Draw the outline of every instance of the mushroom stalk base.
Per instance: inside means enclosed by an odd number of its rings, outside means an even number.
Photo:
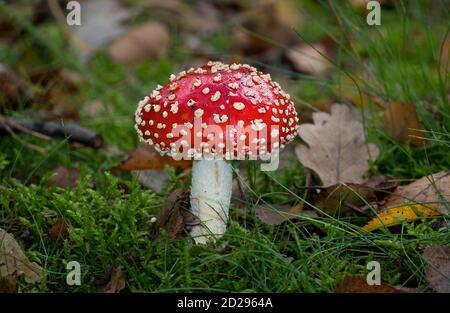
[[[194,239],[197,244],[203,244],[210,240],[213,241],[219,238],[225,233],[228,219],[228,213],[230,204],[232,185],[232,169],[230,164],[224,160],[201,160],[194,161],[192,171],[191,198],[191,212],[199,219],[199,224],[193,227],[190,234]]]

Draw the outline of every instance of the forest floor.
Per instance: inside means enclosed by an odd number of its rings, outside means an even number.
[[[218,27],[198,40],[209,49],[202,55],[188,49],[182,26],[178,29],[163,16],[158,21],[169,26],[171,39],[169,48],[157,57],[128,65],[114,61],[105,49],[100,48],[85,61],[68,42],[67,35],[51,15],[39,23],[31,22],[27,14],[0,1],[0,12],[13,24],[15,37],[0,41],[0,62],[26,81],[34,95],[32,101],[12,103],[10,98],[2,97],[2,117],[73,121],[99,134],[103,141],[102,147],[87,147],[67,139],[49,138],[3,131],[0,136],[0,226],[17,240],[29,260],[38,264],[43,270],[39,284],[30,284],[19,276],[17,290],[23,292],[49,292],[136,291],[157,292],[192,291],[284,292],[331,292],[341,280],[350,275],[366,276],[368,262],[375,260],[381,264],[381,280],[389,285],[407,287],[426,292],[432,290],[426,278],[423,250],[432,244],[449,245],[448,225],[445,214],[407,222],[369,232],[357,232],[377,214],[352,211],[342,214],[330,214],[337,209],[329,206],[325,215],[311,197],[314,188],[304,188],[320,185],[318,178],[296,158],[295,147],[303,143],[299,137],[284,151],[281,167],[275,172],[262,172],[254,161],[232,162],[239,175],[246,195],[239,198],[234,192],[227,233],[218,242],[205,245],[193,245],[190,237],[172,235],[170,230],[162,230],[158,237],[151,236],[151,218],[158,215],[172,192],[179,188],[189,190],[190,168],[151,169],[151,179],[162,177],[153,189],[144,186],[133,172],[116,168],[140,144],[132,120],[137,103],[157,85],[166,83],[169,76],[209,58],[229,62],[249,63],[272,75],[292,96],[303,123],[311,123],[312,112],[330,110],[332,103],[344,103],[361,114],[366,140],[378,146],[380,156],[369,164],[365,177],[382,176],[386,182],[404,185],[431,174],[450,171],[450,113],[448,79],[448,53],[450,49],[448,29],[449,12],[443,1],[402,1],[382,8],[381,26],[368,26],[360,10],[345,4],[335,5],[332,11],[326,3],[311,1],[297,1],[302,13],[300,26],[290,30],[301,45],[324,43],[330,63],[313,73],[299,72],[287,57],[278,57],[292,46],[256,26],[249,31],[261,34],[252,46],[238,49],[229,26]],[[386,108],[393,103],[410,104],[412,125],[394,132],[383,121]],[[298,215],[281,223],[266,222],[257,215],[262,203],[271,208],[298,208]],[[81,285],[69,286],[66,282],[70,260],[81,264]],[[253,48],[264,43],[275,48],[275,62],[270,53],[257,55]],[[409,132],[408,127],[421,129],[426,140],[401,136],[398,132]],[[158,19],[143,8],[132,23]],[[366,201],[375,210],[384,204]],[[448,196],[439,204],[449,208]],[[132,8],[137,1],[123,1]],[[404,123],[394,117],[392,124]],[[320,213],[308,216],[303,211]]]

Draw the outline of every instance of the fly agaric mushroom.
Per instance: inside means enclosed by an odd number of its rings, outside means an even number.
[[[199,224],[192,227],[191,234],[197,243],[205,243],[210,239],[216,240],[226,231],[232,186],[232,168],[228,160],[239,159],[265,159],[274,155],[296,136],[298,119],[294,104],[289,95],[282,90],[279,84],[271,80],[270,75],[261,73],[249,65],[234,64],[230,65],[210,61],[206,66],[181,72],[178,76],[172,74],[168,83],[163,86],[159,86],[139,103],[135,114],[136,128],[141,140],[153,145],[162,155],[168,155],[176,159],[194,159],[192,171],[191,192],[191,211],[199,219]]]

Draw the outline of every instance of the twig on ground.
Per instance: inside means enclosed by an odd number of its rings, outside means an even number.
[[[11,136],[17,140],[22,144],[32,150],[42,153],[46,153],[47,151],[48,150],[44,148],[33,144],[27,143],[20,139],[14,131],[10,126],[10,125],[5,118],[0,116],[0,129],[5,129]]]
[[[55,137],[64,138],[68,138],[69,141],[78,143],[95,148],[100,148],[103,143],[102,136],[73,122],[64,123],[63,121],[60,122],[10,118],[0,117],[0,128],[5,130],[16,138],[13,129],[17,131],[24,132],[45,140]]]

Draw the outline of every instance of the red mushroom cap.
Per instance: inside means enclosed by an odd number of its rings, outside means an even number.
[[[240,157],[256,157],[269,154],[283,148],[285,144],[294,139],[297,134],[298,119],[294,104],[289,95],[282,90],[279,84],[271,80],[270,75],[261,73],[251,66],[236,64],[229,65],[210,61],[206,66],[181,72],[178,76],[171,75],[170,82],[163,86],[159,86],[148,96],[140,102],[135,114],[137,132],[142,140],[150,144],[154,144],[157,151],[179,159],[181,154],[186,158],[198,158],[207,155],[229,159]]]

